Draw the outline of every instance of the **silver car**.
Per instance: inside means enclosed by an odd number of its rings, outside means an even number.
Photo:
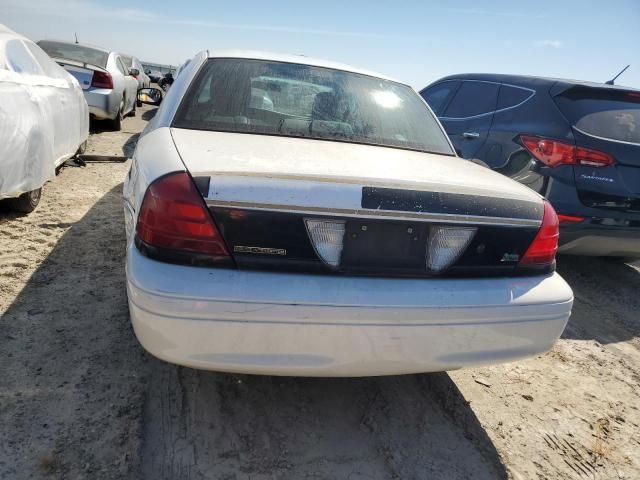
[[[111,120],[114,128],[120,131],[123,118],[127,115],[135,116],[138,85],[138,80],[134,77],[141,72],[134,68],[127,68],[121,54],[97,47],[57,41],[42,40],[37,43],[45,52],[77,79],[80,84],[89,107],[89,112],[92,118]]]
[[[150,79],[148,75],[144,72],[144,69],[139,59],[133,56],[123,55],[122,57],[126,68],[130,70],[133,69],[138,70],[139,74],[134,76],[138,82],[138,89],[144,88],[148,88],[150,85]]]

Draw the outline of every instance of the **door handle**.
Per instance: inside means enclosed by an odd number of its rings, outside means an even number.
[[[476,139],[480,137],[480,134],[477,132],[465,132],[461,135],[466,139]]]

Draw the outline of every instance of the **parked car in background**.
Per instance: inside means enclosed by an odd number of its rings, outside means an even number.
[[[162,78],[159,79],[157,83],[161,89],[165,92],[167,92],[172,85],[174,81],[173,73],[169,72],[164,74]]]
[[[17,211],[30,212],[38,205],[44,183],[54,177],[56,169],[69,158],[85,149],[89,131],[89,117],[87,105],[78,82],[59,66],[33,42],[0,24],[0,199],[10,199],[11,207]]]
[[[134,77],[138,82],[138,89],[150,87],[150,79],[144,71],[143,67],[140,61],[135,57],[127,55],[122,56],[124,64],[128,71],[134,69],[138,71],[138,75],[134,75]]]
[[[145,72],[149,77],[151,82],[154,83],[158,83],[161,78],[163,77],[163,73],[156,70],[147,69]]]
[[[440,124],[414,90],[386,77],[339,64],[296,56],[237,51],[200,53],[185,67],[137,144],[131,169],[124,184],[128,296],[133,328],[143,347],[163,360],[196,368],[248,373],[313,376],[362,376],[446,370],[482,363],[503,362],[549,350],[563,330],[571,312],[572,290],[554,270],[559,222],[551,205],[532,190],[488,169],[458,158]],[[158,104],[161,91],[141,91],[147,103]]]
[[[481,161],[489,167],[522,183],[549,199],[559,214],[561,231],[560,252],[571,254],[623,257],[640,257],[640,90],[597,83],[511,75],[481,74],[465,74],[442,78],[420,92],[439,118],[461,156]]]
[[[121,54],[97,47],[57,41],[42,40],[37,43],[51,57],[77,79],[82,88],[89,107],[91,117],[100,120],[111,120],[113,127],[120,131],[123,118],[127,115],[135,115],[136,109],[136,98],[138,87],[138,81],[134,77],[140,73],[135,68],[127,69]]]

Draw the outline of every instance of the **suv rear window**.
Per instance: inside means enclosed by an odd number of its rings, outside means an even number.
[[[601,89],[586,87],[573,87],[554,98],[556,103],[575,128],[587,134],[612,140],[628,142],[640,144],[640,92],[636,92],[608,89]]]
[[[108,57],[108,53],[100,50],[79,45],[44,40],[36,43],[51,57],[58,59],[64,59],[84,63],[103,68],[106,68]]]
[[[187,91],[173,121],[173,127],[190,129],[289,136],[386,146],[453,155],[449,142],[431,112],[412,89],[405,85],[370,76],[344,71],[299,64],[247,59],[208,59]]]

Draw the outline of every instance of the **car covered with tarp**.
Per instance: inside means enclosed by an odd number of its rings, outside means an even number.
[[[41,49],[34,43],[0,24],[0,199],[9,199],[15,210],[26,212],[32,211],[38,203],[43,185],[55,176],[55,171],[68,159],[85,148],[89,132],[89,117],[87,104],[77,81],[58,65]]]

